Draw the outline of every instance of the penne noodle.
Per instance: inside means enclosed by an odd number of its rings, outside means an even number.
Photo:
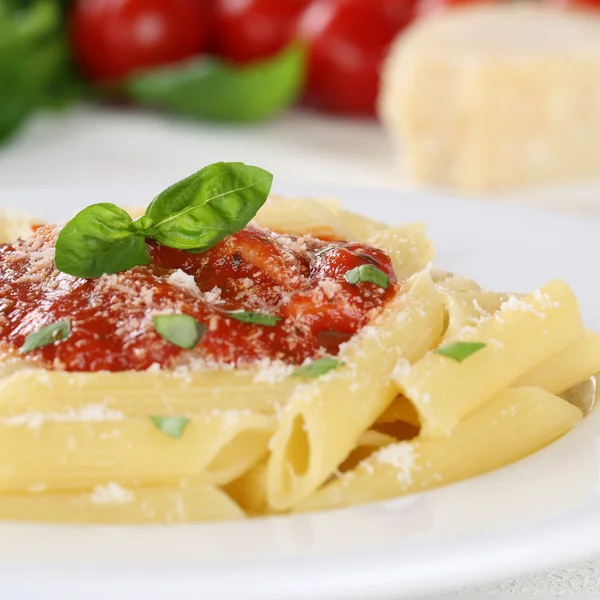
[[[434,247],[430,240],[425,236],[425,224],[416,223],[394,227],[378,232],[369,239],[368,243],[384,251],[391,257],[395,272],[399,280],[404,280],[427,268],[434,258]]]
[[[420,427],[419,415],[411,402],[402,396],[398,396],[379,417],[376,422],[376,424],[387,424],[397,422],[403,422],[416,427]]]
[[[420,439],[390,445],[375,453],[353,471],[347,473],[314,494],[296,507],[298,511],[320,510],[386,499],[437,487],[479,475],[514,462],[544,447],[573,428],[582,418],[581,411],[558,397],[538,388],[514,388],[503,391],[457,426],[450,436],[433,439]]]
[[[337,214],[338,218],[342,224],[350,233],[353,239],[360,242],[367,243],[374,236],[379,233],[388,230],[389,226],[379,222],[349,211],[342,210]]]
[[[424,273],[412,279],[401,293],[386,307],[385,311],[344,346],[340,354],[344,366],[296,389],[283,412],[281,421],[272,441],[267,483],[269,503],[274,509],[288,509],[309,495],[324,482],[355,446],[360,436],[390,404],[398,394],[390,380],[391,374],[399,359],[414,362],[438,342],[443,325],[443,309],[440,297],[428,274]]]
[[[3,451],[0,455],[0,491],[26,491],[33,486],[43,485],[47,490],[88,490],[97,485],[106,485],[112,482],[125,486],[170,484],[186,478],[198,478],[207,483],[224,484],[238,477],[259,461],[266,453],[273,426],[272,418],[241,411],[229,411],[192,417],[179,439],[173,439],[158,429],[149,418],[125,418],[123,414],[113,410],[83,409],[78,412],[49,414],[29,413],[0,418],[0,438]]]
[[[256,216],[255,223],[262,227],[281,233],[286,233],[299,236],[308,235],[325,239],[340,240],[348,240],[352,238],[350,232],[343,224],[336,214],[339,211],[331,201],[324,201],[307,198],[300,198],[288,199],[272,195]]]
[[[412,367],[395,371],[395,378],[401,393],[413,403],[419,414],[424,436],[448,435],[461,420],[495,395],[583,336],[583,328],[577,300],[565,282],[557,280],[521,300],[514,299],[504,304],[501,310],[475,327],[468,327],[462,334],[455,336],[454,341],[482,343],[486,346],[462,362],[457,362],[445,356],[430,352]]]
[[[587,330],[583,338],[575,342],[548,360],[533,371],[526,374],[516,382],[514,386],[538,386],[552,393],[561,394],[581,383],[600,372],[600,335]]]
[[[130,417],[142,417],[159,414],[170,415],[193,415],[207,411],[248,410],[255,413],[274,414],[279,406],[283,405],[298,384],[298,379],[286,377],[273,384],[263,380],[254,372],[235,370],[193,372],[159,371],[155,372],[79,373],[27,369],[18,371],[0,380],[0,418],[25,412],[60,412],[70,409],[79,409],[92,405],[99,405],[108,409],[117,410]]]
[[[115,483],[100,485],[90,492],[68,492],[13,494],[0,494],[0,519],[44,523],[77,524],[118,524],[123,525],[146,524],[180,524],[210,521],[245,519],[245,513],[230,497],[218,488],[204,483],[192,483],[167,486],[124,488]]]

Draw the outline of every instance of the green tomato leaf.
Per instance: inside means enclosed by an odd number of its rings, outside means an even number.
[[[178,416],[151,416],[150,418],[155,427],[164,433],[164,434],[173,439],[180,439],[190,422],[189,418]]]
[[[260,168],[246,165],[242,163],[227,163],[221,162],[209,166],[166,189],[153,200],[146,212],[146,216],[152,219],[156,232],[151,236],[159,243],[177,249],[203,251],[208,250],[228,235],[243,229],[256,214],[266,201],[270,191],[273,178],[271,174]]]
[[[310,379],[317,378],[344,365],[342,361],[328,357],[319,359],[301,367],[294,372],[291,376]]]
[[[128,97],[138,104],[166,109],[173,112],[195,118],[229,121],[248,122],[265,120],[294,103],[302,91],[305,79],[306,51],[301,45],[294,44],[273,57],[247,66],[236,66],[220,59],[205,58],[178,65],[145,71],[134,75],[125,82],[123,90]]]
[[[434,353],[444,356],[460,363],[478,351],[486,347],[486,343],[476,342],[459,342],[434,350]]]
[[[60,233],[56,242],[55,263],[58,270],[77,277],[88,278],[96,278],[106,274],[118,273],[150,262],[150,256],[143,237],[130,231],[132,220],[126,211],[112,204],[100,203],[87,207],[70,220]]]
[[[41,328],[37,331],[27,336],[24,343],[19,352],[24,354],[36,349],[65,339],[70,335],[71,329],[70,319],[59,321]]]
[[[369,282],[387,290],[390,284],[390,279],[384,272],[371,265],[365,264],[346,273],[345,277],[348,282],[353,285],[357,285],[362,282]]]
[[[283,319],[279,317],[276,317],[261,313],[245,311],[232,311],[227,313],[227,316],[242,322],[251,324],[255,324],[270,327],[274,327]]]
[[[170,315],[158,315],[153,318],[154,327],[159,335],[176,346],[186,349],[193,349],[203,337],[208,329],[206,325],[198,322],[191,316],[183,314],[174,314]]]

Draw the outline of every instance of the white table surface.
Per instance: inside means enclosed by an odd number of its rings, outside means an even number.
[[[142,181],[159,189],[207,164],[221,160],[239,160],[267,168],[282,179],[371,187],[411,187],[399,174],[398,164],[380,127],[372,121],[351,121],[301,113],[292,113],[276,121],[259,126],[237,127],[202,125],[124,110],[103,110],[96,108],[81,108],[64,113],[39,116],[32,120],[18,136],[0,150],[0,188],[34,186],[114,184],[129,187]],[[544,599],[567,597],[577,600],[600,599],[600,557],[592,557],[588,562],[504,582],[492,582],[485,586],[452,591],[439,600],[466,598],[490,598],[500,600],[536,597]],[[515,192],[487,201],[522,201],[555,210],[571,212],[600,219],[600,182],[586,184]]]

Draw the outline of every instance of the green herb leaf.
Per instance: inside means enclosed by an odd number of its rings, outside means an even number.
[[[153,318],[154,327],[159,335],[176,346],[187,349],[193,349],[204,336],[207,330],[206,325],[198,322],[191,316],[183,314],[175,314],[171,315],[158,315]]]
[[[189,418],[178,416],[151,416],[150,418],[154,425],[167,436],[173,439],[180,439],[190,422]]]
[[[153,220],[156,233],[151,236],[161,244],[177,249],[206,251],[227,236],[244,228],[256,214],[266,201],[271,188],[273,176],[263,169],[239,163],[225,163],[221,162],[209,166],[166,189],[153,200],[145,214]]]
[[[484,348],[487,344],[479,342],[459,342],[434,350],[434,353],[447,357],[460,363],[473,354]]]
[[[62,320],[43,327],[28,336],[20,350],[21,355],[27,353],[33,350],[65,339],[70,335],[71,329],[71,325],[69,320]]]
[[[94,278],[127,270],[136,266],[148,264],[151,258],[145,244],[144,238],[136,235],[129,230],[132,220],[126,211],[112,204],[101,203],[89,206],[76,215],[62,230],[57,239],[55,250],[55,263],[58,270],[77,277]]]
[[[242,322],[261,325],[270,327],[274,327],[283,319],[281,318],[255,312],[243,311],[233,311],[227,313],[227,316]]]
[[[129,230],[133,233],[138,235],[142,235],[146,237],[150,237],[156,233],[157,229],[154,225],[153,221],[148,215],[144,215],[133,221],[129,226]]]
[[[144,71],[134,75],[125,81],[122,92],[138,104],[160,108],[195,118],[229,121],[246,122],[266,120],[294,103],[302,91],[305,77],[306,51],[301,46],[294,44],[273,57],[247,66],[237,66],[219,59],[205,58],[177,65]]]
[[[387,290],[390,284],[390,278],[382,271],[372,265],[366,264],[347,272],[345,277],[349,284],[356,285],[362,282],[369,282]]]
[[[342,361],[328,357],[325,357],[312,362],[297,369],[293,374],[294,377],[301,377],[310,379],[319,377],[327,373],[344,365]]]

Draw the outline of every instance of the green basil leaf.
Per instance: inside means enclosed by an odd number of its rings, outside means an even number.
[[[312,362],[297,369],[292,375],[295,377],[301,377],[310,379],[319,377],[327,373],[344,365],[342,361],[328,357],[325,357]]]
[[[434,350],[434,353],[447,357],[459,363],[485,347],[486,347],[486,343],[476,342],[459,342]]]
[[[266,201],[270,191],[273,176],[263,169],[239,163],[227,163],[221,162],[209,166],[166,189],[153,200],[145,214],[153,220],[156,231],[152,237],[161,244],[177,249],[203,251],[211,248],[225,237],[242,229],[249,223]]]
[[[206,333],[207,329],[206,325],[198,322],[191,316],[183,314],[173,314],[171,315],[158,315],[153,317],[153,324],[155,329],[159,335],[176,346],[187,349],[193,349]]]
[[[122,91],[131,99],[138,104],[166,109],[172,112],[196,118],[238,122],[248,122],[266,120],[294,103],[303,90],[306,67],[306,50],[295,43],[275,56],[248,66],[236,66],[220,59],[204,58],[177,65],[144,71],[136,74],[125,81]]]
[[[132,220],[126,211],[112,204],[100,203],[87,207],[70,220],[60,233],[57,240],[55,250],[55,263],[58,270],[77,277],[94,278],[127,270],[139,265],[147,265],[150,261],[150,256],[143,237],[136,235],[129,230]]]
[[[152,219],[145,214],[134,221],[129,225],[129,230],[133,233],[137,235],[141,235],[145,237],[150,237],[155,234],[157,230]]]
[[[173,439],[180,439],[190,422],[189,418],[178,416],[151,416],[150,418],[155,427],[164,433],[164,434]]]
[[[59,321],[41,328],[37,331],[27,336],[24,343],[19,352],[24,354],[41,347],[66,339],[71,334],[71,328],[70,319]]]
[[[345,277],[349,284],[356,285],[362,282],[369,282],[387,290],[390,284],[390,278],[382,271],[372,265],[366,264],[347,272]]]
[[[227,316],[242,322],[246,323],[262,325],[262,326],[275,327],[282,319],[282,318],[256,312],[242,311],[232,311],[227,313]]]

